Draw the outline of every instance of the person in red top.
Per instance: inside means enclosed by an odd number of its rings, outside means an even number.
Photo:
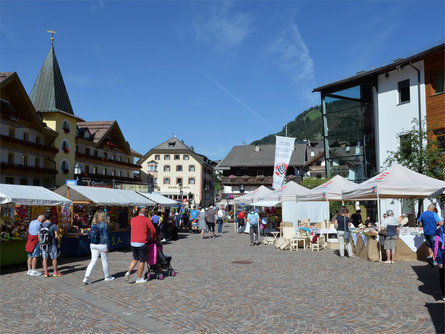
[[[149,218],[145,216],[146,212],[146,208],[140,207],[138,212],[138,216],[134,217],[130,222],[131,228],[131,246],[133,254],[133,259],[130,264],[128,271],[124,276],[126,281],[129,282],[129,277],[132,271],[138,262],[137,276],[136,283],[143,283],[148,282],[142,276],[147,259],[148,251],[147,241],[149,237],[149,231],[151,234],[150,238],[155,239],[156,237],[156,230],[152,222]]]
[[[242,233],[244,231],[245,219],[245,213],[243,208],[238,214],[238,233]]]

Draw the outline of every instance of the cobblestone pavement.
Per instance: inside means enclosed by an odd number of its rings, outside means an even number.
[[[60,267],[65,276],[58,278],[28,277],[23,267],[3,268],[0,287],[1,299],[1,333],[52,332],[72,332],[87,333],[110,332],[141,333],[423,333],[444,333],[445,303],[436,301],[440,294],[437,269],[430,268],[425,262],[399,262],[393,265],[373,263],[357,258],[339,258],[332,250],[312,251],[280,251],[271,246],[249,247],[249,236],[234,233],[231,226],[225,226],[223,235],[213,239],[201,240],[198,234],[180,234],[181,239],[165,245],[164,252],[173,257],[172,264],[178,273],[176,277],[168,277],[162,281],[153,280],[145,284],[134,284],[136,274],[132,274],[129,284],[125,282],[123,276],[131,259],[130,250],[112,252],[109,256],[110,270],[118,279],[104,283],[100,260],[96,266],[91,277],[93,284],[85,286],[82,281],[89,258],[64,258]]]

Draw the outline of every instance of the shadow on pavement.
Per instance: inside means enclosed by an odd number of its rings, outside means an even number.
[[[434,325],[437,334],[438,333],[445,333],[445,303],[441,302],[437,302],[439,303],[426,303],[425,306],[427,308]]]
[[[439,283],[439,277],[438,268],[433,268],[426,264],[419,266],[411,266],[414,271],[418,276],[418,280],[424,284],[418,288],[420,292],[433,296],[437,302],[435,303],[426,303],[425,306],[427,308],[437,333],[445,333],[445,329],[444,325],[445,319],[445,303],[441,302],[441,293]]]
[[[433,268],[426,264],[425,265],[415,266],[411,266],[414,271],[418,276],[418,280],[424,284],[419,287],[419,291],[432,296],[437,300],[441,300],[441,293],[439,283],[439,277],[438,268]]]

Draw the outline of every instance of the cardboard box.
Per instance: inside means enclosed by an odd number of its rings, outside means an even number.
[[[338,242],[338,240],[336,239],[328,239],[327,243],[327,247],[330,249],[336,250],[339,249]]]

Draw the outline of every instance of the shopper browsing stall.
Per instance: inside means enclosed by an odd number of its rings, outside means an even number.
[[[257,212],[256,212],[254,208],[253,207],[247,216],[247,222],[249,223],[250,227],[249,231],[250,237],[250,246],[259,245],[258,237],[259,223],[259,216]]]
[[[350,242],[350,229],[351,225],[352,225],[348,216],[350,211],[345,208],[342,208],[339,215],[336,216],[334,223],[337,230],[337,235],[339,246],[340,257],[344,257],[344,252],[345,242],[347,248],[348,256],[351,257],[353,256],[351,243]]]
[[[38,241],[40,228],[41,225],[44,220],[44,215],[39,215],[36,220],[34,220],[29,224],[28,237],[26,245],[26,250],[28,253],[28,257],[27,262],[28,270],[27,275],[34,276],[39,276],[42,274],[36,270],[37,258],[41,256],[40,246]]]
[[[53,270],[53,277],[59,277],[63,275],[58,272],[57,264],[58,250],[57,246],[58,230],[57,226],[51,222],[52,214],[51,212],[46,212],[44,216],[45,222],[41,224],[39,234],[39,242],[43,260],[42,261],[44,272],[45,278],[50,277],[48,270],[48,265],[47,260],[49,256],[52,260]]]
[[[382,229],[386,229],[386,234],[384,242],[384,247],[386,251],[387,259],[384,263],[394,263],[396,249],[396,245],[397,239],[399,232],[399,224],[398,220],[394,216],[393,210],[389,210],[385,213],[387,214],[387,218],[382,221]]]
[[[113,276],[109,275],[108,264],[108,235],[106,219],[106,215],[104,211],[100,210],[95,213],[92,221],[92,225],[90,233],[90,240],[91,260],[86,270],[85,277],[83,280],[83,284],[91,284],[89,278],[94,267],[100,255],[101,258],[102,266],[105,281],[110,281],[115,279]]]

